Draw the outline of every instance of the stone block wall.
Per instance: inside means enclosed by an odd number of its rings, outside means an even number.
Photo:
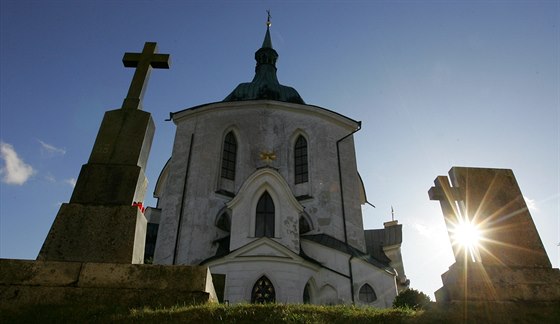
[[[177,266],[94,263],[39,261],[0,259],[0,308],[36,305],[108,305],[117,304],[124,307],[136,307],[149,306],[156,307],[189,304],[198,304],[217,301],[210,273],[207,267],[197,266]]]

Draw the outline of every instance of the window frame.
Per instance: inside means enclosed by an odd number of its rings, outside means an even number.
[[[262,275],[259,279],[256,280],[251,291],[251,303],[255,304],[256,303],[264,304],[265,303],[276,303],[276,293],[275,288],[272,282],[266,275]],[[263,292],[262,288],[270,290]],[[266,294],[262,297],[257,294]],[[266,296],[267,292],[270,296]]]
[[[294,183],[297,184],[305,183],[309,182],[309,165],[308,142],[304,135],[299,135],[296,140],[293,147],[294,157],[293,163],[294,169]]]
[[[234,181],[235,179],[237,158],[238,142],[234,132],[233,131],[229,131],[224,138],[223,142],[221,164],[221,170],[220,174],[221,178],[222,178]]]
[[[260,197],[257,203],[255,210],[255,237],[268,237],[272,238],[275,237],[275,206],[274,201],[268,191],[264,191]]]
[[[364,303],[368,303],[369,304],[374,302],[377,300],[377,296],[372,286],[367,283],[363,284],[365,285],[362,285],[359,291],[358,296],[359,300]]]

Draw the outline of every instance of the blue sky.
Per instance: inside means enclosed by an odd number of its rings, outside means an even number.
[[[82,164],[86,163],[104,112],[121,106],[134,71],[122,66],[123,52],[140,52],[145,41],[158,41],[159,51],[173,56],[171,70],[154,70],[144,100],[144,108],[152,114],[157,127],[147,172],[150,185],[146,199],[149,206],[154,204],[151,193],[158,175],[171,153],[175,126],[166,120],[172,112],[208,102],[222,101],[239,83],[252,80],[254,70],[254,53],[263,41],[267,8],[272,12],[271,40],[279,55],[278,76],[281,83],[295,87],[307,103],[328,108],[362,122],[363,127],[355,136],[358,164],[370,202],[378,207],[363,207],[365,228],[378,228],[390,218],[391,205],[404,229],[403,253],[405,269],[413,287],[430,294],[441,286],[440,276],[454,260],[438,203],[429,200],[427,193],[437,175],[445,175],[452,166],[492,167],[513,169],[554,268],[559,266],[560,218],[560,5],[558,1],[287,1],[54,1],[4,0],[0,2],[0,133],[2,159],[0,163],[0,258],[35,259],[61,203],[68,201]]]

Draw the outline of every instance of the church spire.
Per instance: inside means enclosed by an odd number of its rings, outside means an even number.
[[[271,23],[270,19],[271,17],[270,12],[271,11],[267,10],[268,16],[266,24],[267,28],[264,40],[262,46],[255,54],[255,60],[257,61],[256,72],[259,73],[259,67],[264,64],[268,64],[274,66],[274,74],[273,78],[276,79],[276,68],[275,64],[278,57],[278,53],[273,49],[272,44],[270,33],[270,29]],[[278,83],[277,79],[275,83]]]
[[[258,100],[263,99],[274,100],[304,104],[304,102],[295,89],[280,84],[277,78],[276,71],[277,73],[276,62],[278,58],[278,54],[273,48],[270,34],[271,18],[270,11],[267,11],[268,15],[266,24],[267,28],[262,45],[255,53],[256,66],[255,69],[255,75],[253,79],[250,83],[240,83],[233,92],[224,99],[224,101]]]
[[[270,35],[270,27],[272,24],[270,18],[271,20],[270,10],[267,10],[268,16],[266,24],[267,25],[267,29],[263,43],[261,48],[268,48],[272,49],[272,43]]]

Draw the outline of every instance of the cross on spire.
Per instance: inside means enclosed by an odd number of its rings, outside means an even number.
[[[168,69],[170,64],[170,54],[156,54],[157,50],[157,43],[153,42],[146,42],[143,49],[142,53],[125,53],[123,59],[123,63],[125,67],[132,67],[136,68],[127,96],[123,103],[123,109],[142,109],[141,103],[151,70],[151,68]]]
[[[269,27],[271,26],[271,17],[270,10],[267,10],[268,18],[267,16],[267,20],[266,24],[268,28]]]

